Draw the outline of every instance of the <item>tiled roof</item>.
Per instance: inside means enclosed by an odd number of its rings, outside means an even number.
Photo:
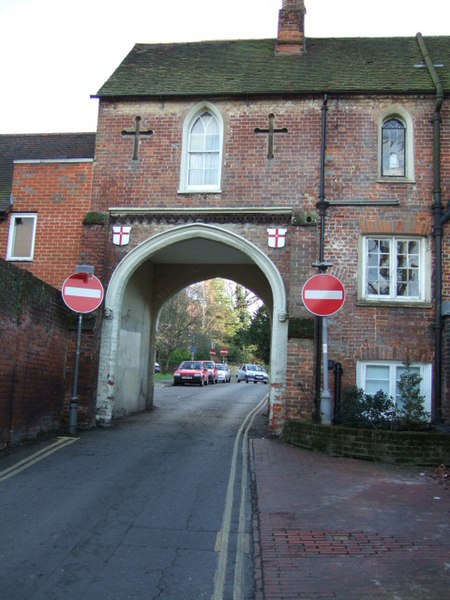
[[[13,161],[20,160],[90,159],[94,157],[95,145],[95,133],[58,133],[56,134],[22,134],[0,135],[0,213],[4,213],[9,205],[13,176]]]
[[[97,96],[101,98],[114,97],[169,97],[237,95],[334,93],[434,93],[434,87],[427,69],[415,66],[424,62],[416,37],[397,37],[393,38],[335,38],[306,40],[306,52],[300,55],[275,55],[275,39],[225,41],[167,44],[136,44],[129,54],[100,89]],[[436,69],[446,90],[450,90],[450,36],[424,38],[433,62],[444,64]]]

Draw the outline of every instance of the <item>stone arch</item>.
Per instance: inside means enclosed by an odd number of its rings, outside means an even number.
[[[106,292],[101,342],[97,404],[97,419],[99,424],[109,425],[114,417],[151,407],[153,399],[153,353],[139,353],[142,349],[140,328],[149,336],[150,344],[154,344],[155,324],[161,303],[156,293],[154,304],[143,291],[148,283],[149,266],[144,276],[140,267],[151,261],[152,257],[176,244],[202,239],[207,243],[219,243],[247,257],[252,264],[257,266],[263,275],[267,284],[261,295],[272,311],[271,379],[270,390],[271,416],[274,406],[279,419],[286,381],[287,341],[287,300],[284,282],[276,266],[264,252],[246,239],[230,231],[214,225],[196,223],[179,226],[151,237],[129,252],[118,265],[112,275]],[[184,282],[179,289],[195,281],[223,275],[221,269],[213,265],[208,265],[199,278]],[[131,371],[136,366],[136,361],[140,363],[140,385],[136,388],[136,378]],[[245,271],[234,277],[238,282],[250,287],[245,280]],[[125,343],[131,354],[118,353]],[[128,388],[125,380],[128,375],[130,379]],[[177,291],[174,287],[169,293]],[[133,386],[130,382],[133,376]]]

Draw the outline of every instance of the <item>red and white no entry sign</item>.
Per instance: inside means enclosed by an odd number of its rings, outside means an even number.
[[[102,284],[98,278],[94,275],[83,273],[75,273],[66,279],[62,286],[62,298],[66,305],[72,310],[78,313],[89,313],[97,309],[102,303],[104,295],[104,289]]]
[[[328,274],[318,274],[308,279],[303,288],[302,293],[302,300],[306,308],[312,313],[318,316],[329,316],[336,313],[343,306],[345,299],[345,290],[341,281],[337,278]]]

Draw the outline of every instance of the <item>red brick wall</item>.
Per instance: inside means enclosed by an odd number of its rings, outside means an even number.
[[[344,365],[343,386],[355,384],[355,364],[358,359],[414,360],[432,362],[434,353],[433,340],[434,305],[416,307],[398,306],[369,306],[358,301],[358,240],[363,233],[391,233],[418,234],[427,237],[433,252],[431,210],[433,179],[431,118],[434,110],[433,97],[375,97],[328,98],[325,195],[328,200],[393,200],[390,206],[331,206],[327,213],[325,233],[325,259],[334,265],[330,272],[341,278],[347,289],[347,302],[340,313],[330,319],[329,357]],[[178,194],[184,118],[198,102],[101,102],[93,192],[93,210],[107,211],[109,207],[253,207],[287,206],[298,212],[314,210],[319,194],[322,99],[220,101],[213,103],[223,116],[225,129],[222,192],[214,194]],[[411,116],[414,134],[414,182],[396,183],[378,181],[378,124],[383,111],[399,105]],[[309,316],[301,303],[301,289],[307,278],[318,271],[310,265],[318,260],[318,228],[289,225],[286,249],[271,253],[271,257],[282,273],[289,296],[289,315],[302,318]],[[313,351],[309,340],[290,340],[285,413],[307,419],[312,414],[314,393]],[[448,108],[444,106],[443,115],[442,202],[450,195],[450,133]],[[142,129],[152,128],[154,135],[141,141],[138,161],[131,161],[133,140],[121,137],[121,130],[133,128],[135,115],[142,117]],[[254,134],[255,127],[267,128],[269,113],[275,113],[275,127],[287,127],[289,133],[275,136],[274,160],[267,160],[267,136]],[[268,252],[265,228],[262,224],[253,228],[231,223],[231,228]],[[156,226],[150,220],[136,218],[133,245],[174,222]],[[444,300],[450,300],[449,273],[449,236],[444,240]],[[108,251],[106,280],[127,249]]]
[[[59,430],[61,423],[64,398],[66,349],[68,333],[67,326],[67,311],[62,302],[59,292],[30,274],[0,259],[0,343],[2,350],[2,358],[0,362],[0,449],[17,444],[24,440],[36,437],[39,433]]]
[[[43,162],[41,163],[17,163],[14,168],[14,177],[12,193],[14,198],[13,212],[30,212],[37,213],[37,226],[33,261],[15,261],[15,265],[26,270],[55,287],[59,289],[66,277],[73,273],[76,265],[82,262],[81,253],[83,249],[81,240],[83,219],[89,210],[92,179],[92,162]],[[9,227],[9,219],[0,224],[0,256],[6,259]]]

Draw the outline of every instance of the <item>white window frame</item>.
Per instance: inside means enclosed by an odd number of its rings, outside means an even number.
[[[179,193],[217,193],[221,192],[222,165],[223,157],[223,151],[224,129],[223,119],[219,111],[211,103],[203,103],[191,109],[185,119],[183,127],[182,160],[181,164],[180,177]],[[209,112],[216,120],[218,126],[219,132],[218,167],[217,181],[213,184],[197,185],[189,185],[189,160],[190,156],[189,147],[191,129],[197,120],[204,112]]]
[[[380,114],[378,125],[378,179],[383,182],[399,183],[404,182],[410,183],[414,181],[414,148],[413,125],[411,117],[407,111],[402,107],[392,107]],[[383,175],[382,166],[383,140],[383,127],[386,122],[394,119],[401,121],[405,128],[405,151],[404,155],[405,163],[405,176]]]
[[[357,367],[356,371],[357,379],[357,387],[363,389],[365,393],[373,394],[373,390],[367,391],[367,368],[373,366],[380,367],[384,367],[388,369],[388,389],[379,388],[385,391],[397,406],[396,396],[397,392],[397,387],[400,376],[398,369],[405,370],[405,363],[390,361],[369,360],[367,361],[357,361]],[[419,370],[419,374],[421,378],[420,386],[420,394],[424,396],[424,408],[426,412],[431,413],[432,385],[432,367],[431,363],[412,362],[410,365],[411,367]]]
[[[359,298],[369,302],[422,303],[430,301],[431,286],[430,279],[430,259],[429,244],[425,238],[417,236],[403,235],[370,234],[360,237],[360,283]],[[418,269],[419,273],[418,280],[418,296],[397,296],[397,272],[396,268],[397,246],[397,241],[412,241],[417,242],[419,246],[418,257],[419,262]],[[379,294],[371,293],[367,290],[368,272],[368,248],[369,240],[388,240],[390,249],[389,252],[390,261],[389,270],[390,294]]]
[[[7,252],[7,260],[14,261],[32,261],[34,257],[35,240],[37,224],[37,213],[12,213],[10,219]],[[14,253],[15,239],[16,229],[18,224],[17,221],[25,218],[29,218],[33,220],[32,234],[30,248],[30,254],[25,256],[19,256]]]

